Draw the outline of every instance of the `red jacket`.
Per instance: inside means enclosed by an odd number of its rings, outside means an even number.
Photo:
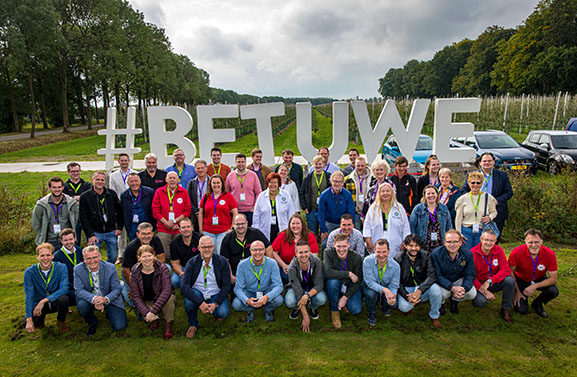
[[[152,203],[152,215],[157,221],[158,232],[173,234],[180,234],[179,230],[169,230],[161,221],[162,218],[169,219],[170,205],[167,189],[167,185],[158,189],[155,193]],[[178,185],[177,190],[172,200],[174,215],[175,219],[182,215],[189,218],[191,214],[191,203],[187,190]]]
[[[492,271],[491,279],[493,283],[501,283],[507,276],[511,276],[511,270],[507,260],[506,256],[502,247],[495,245],[487,257],[481,249],[481,244],[478,244],[470,250],[473,254],[476,273],[476,277],[474,283],[475,288],[478,289],[490,278],[488,262],[491,266],[491,273]]]

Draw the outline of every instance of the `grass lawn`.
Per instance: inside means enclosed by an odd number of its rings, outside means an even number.
[[[200,315],[201,327],[195,340],[184,339],[187,324],[181,297],[178,291],[174,339],[165,342],[161,337],[163,327],[154,334],[130,312],[128,330],[115,334],[100,314],[101,321],[96,337],[89,339],[84,335],[86,326],[76,311],[68,317],[72,332],[63,336],[56,335],[55,314],[49,315],[46,328],[28,336],[20,325],[25,306],[22,282],[24,269],[36,261],[32,254],[8,254],[0,257],[0,293],[3,297],[0,321],[0,346],[7,351],[0,367],[0,375],[78,375],[80,370],[87,374],[156,375],[162,372],[166,375],[307,375],[384,374],[398,376],[414,375],[481,376],[573,375],[577,373],[577,319],[573,312],[576,308],[575,298],[569,293],[577,288],[574,276],[577,260],[576,250],[556,249],[559,261],[559,279],[560,296],[547,306],[550,319],[540,319],[533,313],[523,317],[514,314],[514,325],[508,325],[499,317],[500,297],[483,309],[475,309],[469,302],[460,304],[460,315],[448,314],[442,317],[443,328],[440,332],[433,329],[427,316],[428,304],[419,305],[411,316],[403,316],[396,310],[388,319],[378,313],[376,326],[372,328],[366,323],[366,308],[359,316],[343,315],[343,330],[333,330],[327,306],[320,308],[320,319],[311,323],[312,333],[304,334],[299,331],[300,320],[292,321],[288,319],[289,310],[284,307],[275,310],[276,322],[266,325],[261,311],[257,313],[255,322],[246,325],[243,313],[234,313],[223,323],[218,324],[210,318]],[[504,247],[508,252],[516,245],[508,244]]]

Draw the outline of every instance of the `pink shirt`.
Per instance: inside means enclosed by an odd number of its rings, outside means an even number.
[[[246,212],[253,211],[257,197],[258,197],[262,190],[258,176],[253,172],[247,169],[244,175],[238,175],[236,171],[229,172],[225,183],[226,191],[232,194],[238,205],[238,212]],[[241,194],[244,194],[244,200],[241,199]]]

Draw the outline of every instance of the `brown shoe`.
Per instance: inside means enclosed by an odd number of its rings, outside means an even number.
[[[193,326],[189,326],[189,327],[186,332],[185,336],[189,339],[193,339],[195,337],[197,329],[197,327]]]
[[[340,329],[342,328],[342,324],[340,318],[340,312],[338,311],[331,311],[331,317],[332,323],[335,329]]]
[[[150,328],[151,330],[155,330],[159,328],[159,320],[155,320],[150,323]]]
[[[173,322],[169,322],[167,321],[165,325],[165,332],[163,336],[164,339],[171,339],[173,336]],[[188,334],[188,331],[187,332]]]
[[[441,322],[439,318],[435,318],[437,319],[432,319],[432,323],[435,328],[437,329],[441,329]]]
[[[404,316],[408,316],[412,314],[413,311],[411,310],[407,312],[402,312]]]
[[[512,317],[509,310],[501,309],[500,313],[502,317],[508,324],[512,324],[513,322]]]
[[[59,334],[64,334],[70,331],[70,329],[68,325],[67,325],[65,321],[57,321],[57,325],[59,332]]]

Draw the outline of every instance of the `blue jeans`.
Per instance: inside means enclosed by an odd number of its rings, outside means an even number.
[[[287,274],[285,273],[283,268],[279,265],[279,273],[280,271],[281,278],[283,285],[284,285],[288,284],[289,280],[289,278]]]
[[[173,288],[177,289],[180,288],[181,282],[181,278],[178,274],[174,273],[171,276],[171,281]]]
[[[116,331],[124,330],[127,326],[127,321],[126,312],[124,308],[120,308],[110,304],[104,306],[106,314],[110,322],[112,329]],[[77,304],[78,309],[79,313],[89,325],[97,324],[98,320],[94,314],[94,305],[84,300],[79,300]]]
[[[480,232],[474,233],[473,232],[472,228],[461,226],[461,234],[467,238],[467,240],[463,242],[463,246],[467,249],[469,250],[480,243],[481,230]]]
[[[436,284],[433,284],[426,292],[421,294],[420,301],[423,302],[430,301],[430,306],[429,317],[432,319],[437,319],[440,315],[439,311],[442,301],[442,295],[440,287]],[[406,300],[400,295],[398,295],[398,307],[401,312],[406,313],[413,309],[414,305],[410,303]],[[408,293],[413,293],[418,287],[404,287]]]
[[[199,327],[198,316],[198,312],[199,306],[192,301],[184,297],[184,304],[188,319],[189,326]],[[230,311],[229,309],[228,300],[225,298],[212,314],[214,318],[221,319],[226,319],[229,315]],[[192,289],[192,293],[199,297],[201,299],[208,304],[214,303],[216,296],[211,297],[209,300],[204,300],[202,292],[196,289]]]
[[[354,224],[354,228],[358,230],[362,233],[363,229],[363,223],[362,225],[361,215],[360,213],[356,213],[355,215]]]
[[[205,231],[204,233],[203,231],[203,235],[208,236],[211,238],[215,246],[214,253],[218,255],[220,255],[220,250],[222,242],[227,233],[225,232],[219,234],[215,234],[211,233]]]
[[[343,284],[341,280],[335,279],[327,279],[326,282],[325,287],[329,301],[329,306],[331,311],[338,311],[338,299],[342,296],[341,292],[341,288]],[[359,314],[362,310],[362,293],[360,288],[348,300],[346,306],[350,313],[354,315]]]
[[[115,231],[105,233],[94,233],[94,235],[98,241],[96,246],[101,247],[101,243],[104,242],[106,243],[107,253],[107,262],[115,264],[118,254],[118,238],[115,234]]]
[[[340,224],[334,223],[327,221],[325,223],[327,230],[328,234],[329,234],[334,230],[340,228]],[[328,237],[321,242],[321,246],[323,250],[327,247]]]
[[[363,293],[365,297],[365,302],[369,313],[377,313],[377,303],[380,299],[382,294],[371,289],[364,285],[363,289]],[[384,308],[393,309],[397,307],[397,303],[392,306],[388,304],[383,295],[383,298],[381,302]]]
[[[122,287],[122,295],[125,301],[131,308],[135,308],[135,305],[133,301],[129,296],[130,288],[129,284],[127,284],[126,280],[125,280],[123,275],[121,274],[122,281],[123,283],[121,289]]]
[[[81,246],[82,234],[82,226],[80,221],[79,220],[75,228],[76,238],[76,244],[77,246]],[[85,238],[88,239],[86,236],[85,234]]]
[[[311,299],[311,310],[317,310],[321,306],[325,305],[327,300],[327,296],[324,291],[320,291],[315,295]],[[297,307],[297,300],[293,289],[291,288],[286,291],[284,301],[285,299],[285,304],[289,309],[293,309]]]
[[[310,211],[306,216],[307,225],[310,231],[312,231],[317,239],[319,239],[319,228],[318,215],[316,210],[314,211]]]
[[[268,312],[272,312],[283,304],[284,300],[282,295],[277,295],[274,299],[270,299],[265,306],[264,310]],[[238,296],[234,298],[232,303],[232,307],[235,311],[239,311],[250,312],[254,310],[254,308],[241,301]],[[256,292],[251,292],[246,295],[250,298],[256,298]]]

